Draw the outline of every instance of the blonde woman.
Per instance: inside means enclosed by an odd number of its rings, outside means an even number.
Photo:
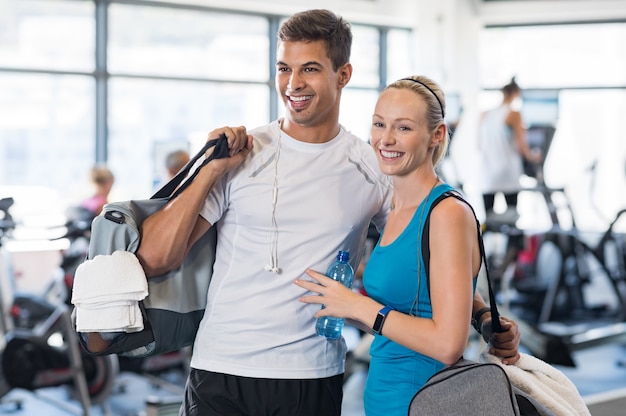
[[[316,281],[297,280],[295,284],[316,293],[301,297],[302,302],[326,305],[315,316],[333,316],[351,319],[371,328],[375,335],[370,351],[371,361],[364,396],[366,415],[406,416],[412,395],[437,371],[459,359],[467,345],[477,276],[481,265],[477,224],[471,206],[454,198],[446,198],[434,207],[430,216],[429,237],[426,241],[430,251],[430,261],[426,263],[422,257],[422,232],[431,207],[438,196],[454,188],[439,179],[434,168],[445,154],[449,138],[445,121],[445,97],[439,86],[426,77],[416,76],[393,82],[381,94],[376,105],[371,128],[371,144],[376,154],[381,171],[392,178],[394,187],[393,206],[381,237],[373,251],[364,271],[363,282],[368,296],[362,296],[321,274],[311,270],[306,273]]]

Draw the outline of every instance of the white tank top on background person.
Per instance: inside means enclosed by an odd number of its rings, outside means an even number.
[[[481,160],[480,167],[480,189],[482,193],[512,192],[520,189],[520,178],[523,173],[522,157],[516,149],[512,130],[505,122],[506,118],[511,110],[508,105],[503,105],[488,111],[484,114],[480,124],[479,139]]]

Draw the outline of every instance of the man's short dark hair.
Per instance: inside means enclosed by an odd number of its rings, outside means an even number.
[[[281,26],[278,32],[278,41],[284,41],[301,42],[324,41],[326,45],[327,56],[331,59],[333,66],[333,70],[336,71],[343,65],[350,60],[352,37],[351,27],[349,23],[341,17],[328,10],[322,9],[314,9],[297,13],[293,15],[286,21]]]

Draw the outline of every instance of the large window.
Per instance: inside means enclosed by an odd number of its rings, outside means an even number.
[[[114,4],[109,9],[108,69],[111,75],[109,86],[109,130],[108,145],[110,166],[129,195],[139,197],[162,179],[166,151],[181,148],[192,152],[200,148],[210,130],[223,125],[246,125],[252,127],[266,123],[269,119],[270,72],[269,41],[269,22],[267,18],[247,15]],[[128,165],[128,160],[144,161]]]
[[[79,197],[89,184],[86,178],[90,165],[94,163],[95,129],[95,83],[92,75],[95,68],[95,31],[94,4],[90,2],[64,1],[13,1],[3,1],[0,10],[0,102],[0,197],[31,194],[26,207],[21,198],[17,198],[16,210],[32,212],[35,206],[42,210],[63,205],[58,201],[62,195],[69,199]],[[30,192],[17,188],[30,187]],[[52,193],[43,189],[54,189]]]
[[[390,29],[387,34],[387,50],[388,56],[393,56],[393,59],[387,60],[386,70],[388,83],[408,76],[413,74],[414,70],[417,66],[415,61],[416,53],[410,53],[418,42],[414,39],[415,33],[405,30]]]
[[[267,18],[237,14],[210,12],[201,12],[154,7],[112,4],[109,9],[109,71],[114,74],[119,73],[142,75],[207,78],[217,80],[241,80],[261,82],[267,82],[269,75],[269,22]]]
[[[550,120],[555,113],[559,116],[555,121],[556,132],[545,161],[545,181],[551,187],[564,188],[573,208],[578,227],[585,229],[603,229],[619,209],[626,208],[626,121],[623,116],[626,112],[626,22],[625,23],[552,25],[484,29],[480,47],[480,56],[482,84],[485,90],[481,97],[480,109],[484,110],[499,103],[500,95],[497,89],[506,84],[514,75],[528,98],[522,105],[522,114],[529,125],[536,119]],[[533,215],[536,198],[525,197],[527,213],[523,221],[530,226],[536,225],[538,217]],[[558,107],[557,112],[548,101],[530,100],[542,94],[555,97]],[[523,112],[526,105],[535,105],[536,112]],[[542,225],[546,225],[547,219],[544,215]]]
[[[94,3],[90,2],[37,0],[4,0],[0,8],[0,67],[6,67],[69,71],[94,71],[95,32]]]
[[[210,130],[225,125],[245,125],[253,127],[264,124],[269,120],[268,105],[269,88],[262,85],[242,85],[238,84],[171,81],[140,79],[114,78],[110,82],[109,139],[109,164],[129,195],[139,197],[147,193],[162,177],[166,151],[181,148],[195,152],[202,147]]]
[[[393,29],[382,30],[372,27],[366,27],[355,25],[353,29],[354,44],[351,59],[354,69],[353,76],[348,87],[343,93],[340,114],[340,122],[356,135],[364,140],[370,140],[371,117],[378,95],[379,89],[389,83],[413,73],[415,66],[410,40],[413,33],[407,30]],[[379,59],[382,46],[387,51],[383,69],[381,68]]]
[[[513,75],[517,75],[520,81],[528,87],[539,88],[557,88],[594,86],[611,87],[626,85],[626,23],[607,23],[603,24],[580,24],[490,28],[483,31],[480,52],[482,86],[486,88],[498,88]]]
[[[146,198],[162,178],[165,153],[181,148],[195,153],[211,129],[224,125],[259,126],[282,113],[282,105],[275,95],[273,82],[275,30],[285,16],[261,15],[173,3],[79,0],[3,0],[0,11],[0,198],[18,191],[34,194],[30,201],[37,201],[43,187],[54,191],[45,197],[58,199],[61,204],[40,204],[42,210],[75,204],[93,192],[89,179],[90,166],[105,162],[112,170],[116,179],[110,199]],[[388,81],[387,73],[404,75],[411,70],[409,30],[353,23],[353,54],[354,76],[343,96],[341,123],[364,140],[368,139],[371,114],[380,87]]]
[[[93,161],[94,147],[94,87],[92,78],[81,76],[11,73],[0,76],[0,128],[2,132],[0,162],[0,183],[16,185],[46,185],[60,188],[69,193],[73,191],[67,184],[75,184],[74,178],[83,176]]]

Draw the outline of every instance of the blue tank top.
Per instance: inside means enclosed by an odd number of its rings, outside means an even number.
[[[454,188],[447,184],[442,184],[435,187],[426,200],[419,205],[413,217],[403,232],[390,245],[380,247],[380,240],[376,245],[365,268],[363,282],[368,295],[382,304],[389,305],[401,312],[427,318],[433,317],[425,266],[421,247],[423,224],[432,204],[441,194]],[[364,395],[364,403],[367,416],[407,416],[409,404],[413,396],[432,375],[444,367],[443,363],[400,345],[381,335],[376,335],[370,348],[371,358]],[[418,279],[418,260],[420,264],[420,271]]]

